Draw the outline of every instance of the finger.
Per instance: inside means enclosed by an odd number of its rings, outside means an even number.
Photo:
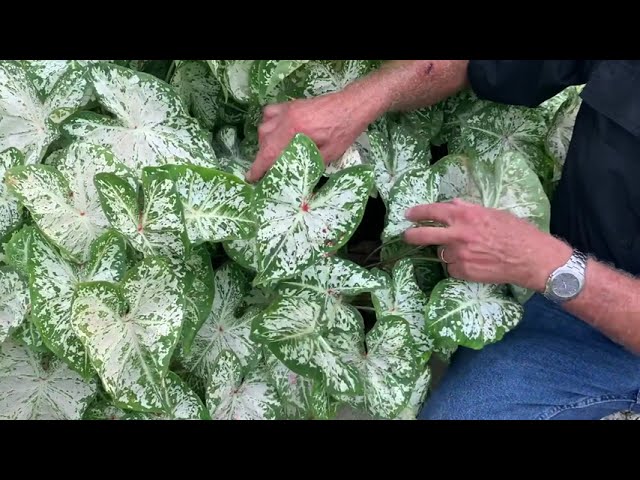
[[[405,217],[409,220],[414,222],[430,220],[439,222],[447,225],[451,225],[454,222],[459,206],[448,202],[440,202],[438,203],[426,204],[418,205],[408,209],[405,213]]]
[[[277,154],[274,153],[274,149],[269,145],[260,148],[253,163],[245,176],[246,181],[250,183],[256,182],[262,178],[262,177],[275,161]]]
[[[266,106],[263,110],[263,121],[266,121],[275,117],[282,113],[286,107],[286,105],[282,103],[278,104],[271,104]]]
[[[264,121],[259,125],[258,130],[258,137],[259,143],[263,143],[265,136],[274,131],[278,124],[277,120],[275,118],[271,118],[273,119]]]
[[[458,238],[457,229],[450,227],[418,227],[407,229],[404,234],[404,238],[407,243],[415,245],[446,245],[456,241]]]

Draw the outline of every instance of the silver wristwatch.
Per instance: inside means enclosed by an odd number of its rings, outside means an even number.
[[[556,303],[562,303],[574,298],[582,291],[585,281],[587,261],[587,255],[575,249],[568,261],[562,266],[551,273],[546,283],[545,291],[542,293],[546,298]]]

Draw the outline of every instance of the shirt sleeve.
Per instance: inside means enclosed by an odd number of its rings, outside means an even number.
[[[587,82],[593,61],[589,60],[471,60],[468,65],[468,76],[471,88],[480,99],[506,104],[535,107],[572,85],[580,85]]]

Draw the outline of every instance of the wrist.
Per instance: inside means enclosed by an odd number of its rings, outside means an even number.
[[[545,242],[539,242],[537,248],[533,250],[534,254],[529,255],[527,265],[526,272],[523,279],[520,283],[523,287],[540,293],[544,292],[550,275],[559,267],[565,264],[569,259],[573,252],[573,248],[564,242],[550,235],[545,235]]]

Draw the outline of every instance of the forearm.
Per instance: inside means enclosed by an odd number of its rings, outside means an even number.
[[[468,60],[393,60],[385,63],[378,70],[346,87],[341,94],[353,99],[355,103],[362,106],[362,112],[367,118],[367,122],[371,122],[387,112],[392,111],[409,111],[433,105],[460,91],[468,85],[467,74]]]
[[[600,331],[613,341],[640,355],[640,279],[608,266],[603,263],[590,258],[587,264],[585,286],[576,298],[563,304],[564,309]],[[549,274],[559,265],[563,264],[571,253],[572,248],[554,237],[546,236],[546,240],[538,243],[540,247],[535,256],[531,256],[533,262],[529,271],[536,273],[529,279],[533,281],[529,286],[538,292],[542,292]]]
[[[614,341],[640,355],[640,280],[624,273],[611,268],[597,261],[589,260],[587,268],[585,287],[579,296],[565,304],[565,309],[602,332]]]

